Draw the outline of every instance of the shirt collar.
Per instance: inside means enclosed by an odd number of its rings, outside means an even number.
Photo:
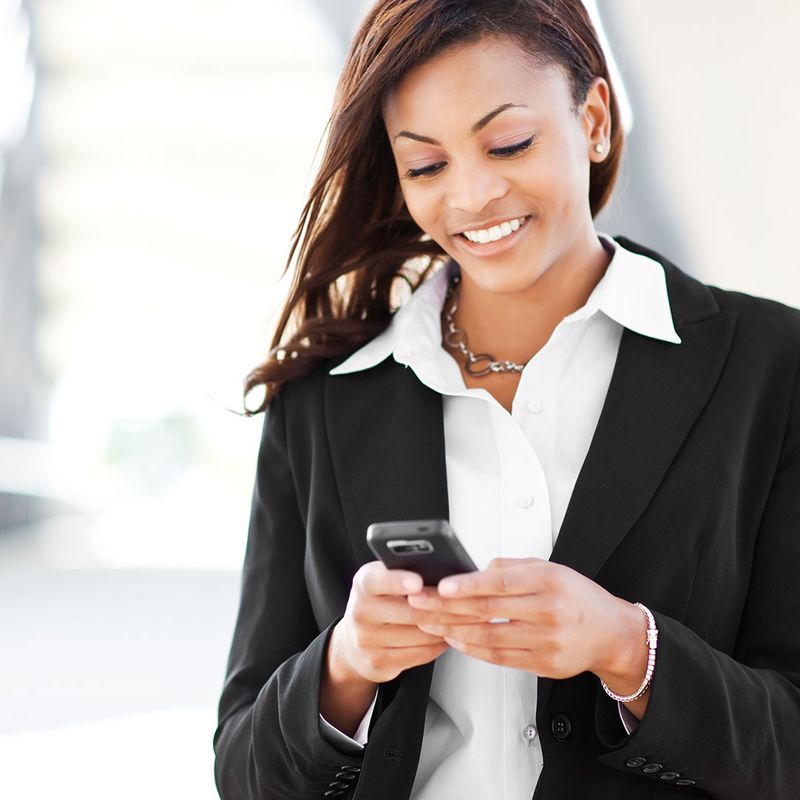
[[[607,234],[598,232],[598,237],[613,254],[605,273],[593,290],[584,306],[564,318],[564,322],[572,322],[587,318],[600,311],[624,327],[642,335],[667,342],[678,344],[681,340],[674,328],[663,267],[659,262],[646,256],[627,250]],[[448,261],[423,283],[395,313],[389,326],[380,334],[352,354],[339,365],[330,370],[331,375],[345,374],[372,368],[393,354],[404,363],[412,352],[441,346],[440,315],[447,289],[452,262]]]

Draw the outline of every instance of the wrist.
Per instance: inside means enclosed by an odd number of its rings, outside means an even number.
[[[339,622],[334,628],[329,639],[320,688],[319,707],[322,717],[337,729],[349,736],[353,735],[359,723],[371,704],[377,684],[365,678],[350,666],[345,654],[347,650],[342,646],[343,632]]]
[[[616,623],[613,627],[613,634],[611,640],[597,669],[593,670],[598,677],[618,694],[627,695],[637,691],[647,671],[648,661],[647,630],[647,618],[640,608],[633,604],[620,599],[619,613],[614,617]]]
[[[355,668],[347,657],[347,649],[344,641],[346,632],[343,628],[343,624],[341,621],[335,625],[328,642],[324,680],[338,689],[355,687],[368,681]]]

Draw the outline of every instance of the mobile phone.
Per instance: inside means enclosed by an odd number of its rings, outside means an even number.
[[[420,575],[425,585],[436,585],[441,579],[450,575],[476,571],[477,568],[447,521],[443,519],[415,520],[372,523],[367,530],[367,542],[372,551],[388,568],[409,570]]]

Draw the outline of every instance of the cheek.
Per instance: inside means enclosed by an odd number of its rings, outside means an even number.
[[[584,163],[573,153],[567,152],[567,146],[551,155],[537,159],[526,170],[525,179],[526,187],[530,195],[540,200],[544,205],[559,208],[578,206],[588,198],[589,162]]]
[[[412,218],[422,230],[433,238],[437,239],[442,220],[440,212],[440,205],[436,197],[436,193],[432,191],[425,191],[419,187],[413,187],[403,188],[403,196],[408,210]]]

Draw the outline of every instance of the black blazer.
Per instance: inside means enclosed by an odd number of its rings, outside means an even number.
[[[535,800],[632,800],[709,797],[725,800],[786,800],[800,797],[800,401],[797,384],[800,361],[800,312],[777,303],[704,286],[657,254],[622,237],[621,245],[662,262],[680,346],[671,345],[625,330],[605,404],[552,555],[622,597],[651,607],[661,635],[648,709],[636,732],[624,737],[614,704],[589,672],[566,680],[539,679],[537,718],[545,761]],[[345,756],[321,737],[318,724],[319,683],[328,634],[345,609],[353,573],[372,557],[364,541],[367,524],[380,520],[448,516],[441,396],[421,384],[412,371],[388,358],[375,368],[347,375],[328,376],[332,361],[285,389],[267,411],[259,455],[241,598],[215,739],[217,785],[223,800],[290,799],[343,796],[369,800],[403,800],[409,796],[420,751],[432,664],[412,669],[382,688],[364,756]]]

